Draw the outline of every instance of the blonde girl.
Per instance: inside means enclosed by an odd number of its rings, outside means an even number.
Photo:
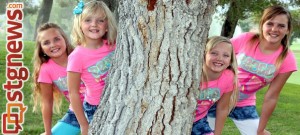
[[[202,77],[200,87],[200,95],[197,101],[198,103],[196,114],[192,130],[192,135],[208,135],[210,134],[221,135],[223,126],[228,115],[230,111],[234,106],[236,102],[238,90],[237,89],[237,65],[236,61],[235,56],[231,42],[227,38],[220,36],[216,36],[209,38],[206,47],[202,70]],[[215,132],[211,129],[207,120],[207,116],[209,109],[217,102],[216,115],[216,119]]]
[[[83,1],[80,1],[74,10],[74,23],[72,33],[72,37],[73,43],[77,45],[75,49],[68,59],[68,65],[67,69],[68,73],[68,87],[70,91],[71,104],[73,108],[80,125],[82,135],[87,135],[88,131],[88,123],[90,123],[92,119],[96,109],[100,102],[101,96],[104,89],[105,83],[105,79],[111,66],[113,55],[114,54],[116,35],[117,35],[115,18],[113,17],[112,13],[103,1],[91,1],[85,4]],[[85,83],[86,87],[86,95],[83,107],[80,103],[80,99],[78,94],[80,79]]]
[[[69,102],[69,98],[68,91],[66,82],[67,80],[67,74],[66,70],[67,64],[67,57],[73,50],[73,48],[69,42],[65,34],[61,28],[57,25],[53,23],[46,23],[38,28],[36,42],[33,60],[34,67],[33,74],[33,83],[34,89],[33,93],[34,107],[35,112],[40,105],[41,107],[42,114],[44,125],[46,135],[66,133],[78,134],[80,131],[79,125],[71,107],[62,119],[53,127],[51,132],[52,120],[53,108],[55,108],[56,112],[60,111],[61,100],[60,96],[64,95]],[[80,99],[82,102],[84,95],[84,91],[81,91],[80,95]]]

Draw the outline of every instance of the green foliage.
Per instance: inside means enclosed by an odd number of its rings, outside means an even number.
[[[38,10],[38,6],[34,5],[33,0],[8,0],[8,2],[23,2],[24,4],[24,8],[23,10],[24,14],[35,14],[37,11]],[[4,14],[6,10],[6,4],[7,6],[6,0],[1,0],[0,3],[0,14]]]

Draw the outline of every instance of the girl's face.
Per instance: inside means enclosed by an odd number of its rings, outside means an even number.
[[[45,30],[39,33],[39,38],[41,45],[41,47],[44,53],[51,58],[57,58],[63,55],[67,55],[66,50],[66,44],[65,40],[62,36],[59,31],[54,28],[50,28],[50,29]]]
[[[209,51],[205,54],[205,61],[206,71],[212,73],[219,73],[226,69],[230,64],[231,60],[232,47],[230,44],[223,42],[220,43],[216,45]]]
[[[88,16],[82,20],[81,25],[81,29],[84,35],[85,39],[87,43],[90,41],[96,40],[97,41],[103,37],[108,30],[107,25],[107,19],[105,19],[105,13],[103,12],[96,12],[98,13],[90,16]]]
[[[282,14],[280,15],[278,15],[271,19],[266,21],[263,25],[262,29],[263,33],[264,40],[271,44],[280,45],[281,43],[281,41],[284,37],[289,32],[288,25],[288,17],[286,15]]]

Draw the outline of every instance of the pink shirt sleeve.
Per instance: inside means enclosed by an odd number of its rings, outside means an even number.
[[[279,73],[281,73],[292,72],[297,71],[297,66],[296,59],[293,53],[291,52],[293,51],[289,51],[286,57],[281,65],[280,70],[279,68]]]
[[[68,60],[67,71],[78,72],[78,73],[82,73],[83,65],[82,60],[80,58],[81,54],[80,56],[80,52],[76,51],[78,50],[76,49],[69,55]]]
[[[223,89],[223,93],[227,93],[232,91],[234,87],[234,75],[233,71],[229,70],[225,70],[223,75],[221,76],[223,76],[221,81],[223,85],[224,83],[225,87],[224,85],[225,88]]]
[[[42,64],[39,74],[38,81],[39,82],[52,84],[52,80],[49,74],[48,69],[46,65],[47,64]]]
[[[240,48],[243,48],[246,44],[254,35],[254,33],[246,32],[248,33],[243,33],[238,36],[231,39],[230,39],[234,48],[235,55],[236,54],[237,54],[241,51],[239,50],[243,50]]]

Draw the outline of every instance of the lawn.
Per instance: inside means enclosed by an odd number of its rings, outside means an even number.
[[[300,117],[300,84],[299,79],[297,81],[296,76],[299,78],[300,72],[297,72],[292,75],[288,82],[284,87],[281,93],[279,102],[276,109],[273,114],[268,124],[267,129],[274,135],[295,135],[300,133],[300,123],[299,125]],[[32,91],[31,86],[31,81],[27,81],[24,86],[22,90],[24,95],[24,102],[28,107],[25,117],[25,122],[23,126],[24,131],[20,135],[35,135],[39,134],[43,132],[43,124],[42,120],[41,113],[32,113],[31,95]],[[24,57],[23,61],[25,66],[29,68],[32,74],[32,67],[31,60],[33,52],[34,46],[34,42],[24,42],[25,46],[23,51]],[[5,57],[7,53],[5,47],[5,42],[0,40],[0,80],[2,85],[6,81],[5,74]],[[237,129],[229,119],[228,119],[225,125],[223,135],[238,135],[239,133]],[[1,96],[0,101],[0,111],[1,113],[5,112],[5,107],[7,102],[5,96],[5,91],[1,90],[0,93]],[[53,122],[54,123],[61,118],[65,111],[68,109],[68,105],[65,101],[62,110],[63,113],[54,115]],[[263,90],[257,93],[258,105],[258,111],[262,110],[260,104],[261,104],[265,90]],[[300,53],[296,53],[298,64],[298,68],[300,61]],[[299,48],[291,46],[295,48],[300,50],[300,46]]]

